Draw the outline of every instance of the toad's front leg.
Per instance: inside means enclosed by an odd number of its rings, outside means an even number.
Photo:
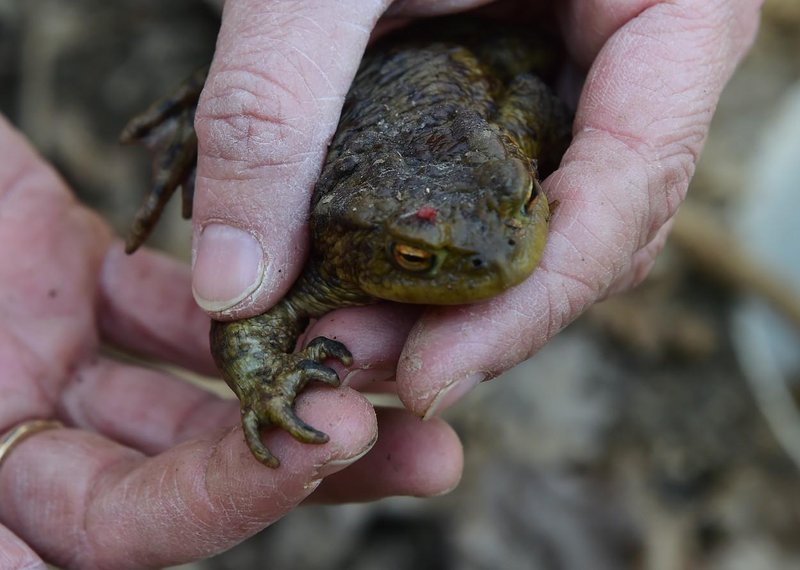
[[[294,412],[293,405],[297,396],[311,380],[317,380],[336,387],[340,384],[337,372],[321,363],[331,357],[348,366],[352,363],[352,355],[342,343],[322,337],[315,338],[305,349],[292,353],[296,340],[308,322],[308,318],[297,315],[290,302],[285,300],[263,315],[232,322],[213,322],[211,332],[211,347],[214,358],[225,380],[240,400],[244,434],[249,447],[256,458],[269,467],[276,467],[281,463],[262,442],[260,432],[263,427],[274,426],[283,429],[300,442],[322,444],[328,441],[327,435],[303,422]]]
[[[147,239],[157,223],[162,211],[174,192],[181,188],[183,218],[191,218],[194,191],[198,144],[194,126],[194,120],[197,103],[205,81],[208,69],[204,68],[197,71],[172,94],[154,103],[148,110],[131,120],[120,135],[121,143],[139,143],[153,151],[153,183],[134,219],[132,226],[126,241],[126,251],[131,254]]]

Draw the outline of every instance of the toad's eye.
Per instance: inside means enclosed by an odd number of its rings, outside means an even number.
[[[403,269],[414,272],[421,272],[426,271],[432,268],[435,260],[434,254],[420,248],[404,244],[394,244],[391,248],[391,253],[396,264]]]

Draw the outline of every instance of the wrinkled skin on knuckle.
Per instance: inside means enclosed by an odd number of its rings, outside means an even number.
[[[546,266],[540,267],[543,292],[548,307],[545,338],[550,338],[559,332],[571,322],[593,302],[603,296],[611,284],[617,277],[620,270],[604,268],[593,274],[588,273],[578,265],[560,264],[554,267]],[[531,354],[541,346],[544,342],[534,345]],[[587,279],[586,275],[594,275],[592,280]],[[597,256],[597,249],[591,252]]]
[[[302,113],[308,102],[289,85],[273,78],[270,72],[240,70],[230,70],[219,73],[209,80],[199,106],[195,122],[201,159],[211,159],[216,165],[231,163],[230,174],[221,171],[218,176],[228,176],[232,179],[257,178],[267,167],[295,164],[312,158],[308,149],[312,147],[312,121]]]
[[[548,183],[548,195],[560,202],[554,216],[545,263],[550,267],[571,267],[584,273],[601,274],[608,269],[614,269],[613,260],[619,256],[631,255],[651,239],[630,231],[631,226],[638,229],[647,227],[651,217],[650,194],[656,191],[651,167],[646,159],[603,131],[585,131],[577,135],[562,167]]]
[[[233,165],[217,174],[222,177],[244,170],[250,170],[250,176],[257,178],[263,166],[294,165],[309,161],[319,168],[327,144],[332,136],[343,101],[358,62],[349,51],[359,52],[359,45],[367,44],[368,32],[352,8],[332,2],[321,2],[312,6],[304,2],[276,2],[255,7],[252,2],[240,2],[231,5],[220,33],[218,55],[213,64],[198,109],[196,121],[201,164],[209,159],[220,159]],[[340,48],[343,43],[349,47],[346,53]]]
[[[514,342],[505,342],[505,337],[497,340],[503,345],[496,348],[505,355],[494,372],[496,375],[533,356],[554,336],[571,323],[575,315],[582,311],[587,297],[592,295],[593,287],[580,278],[571,273],[563,273],[540,267],[538,278],[532,279],[523,296],[513,299],[513,306],[520,325],[513,329]]]
[[[598,287],[594,284],[588,283],[580,276],[562,269],[553,271],[541,266],[537,272],[537,276],[498,300],[495,308],[487,313],[488,319],[480,324],[485,330],[487,321],[497,321],[487,326],[505,331],[503,335],[497,336],[480,335],[471,352],[477,355],[485,355],[480,359],[492,365],[483,371],[491,378],[496,376],[535,354],[554,336],[574,320],[575,316],[584,311],[592,303],[587,299],[596,298]]]
[[[707,134],[708,126],[721,90],[752,37],[753,25],[741,23],[754,19],[740,17],[732,2],[669,2],[652,5],[623,26],[620,34],[612,36],[601,52],[587,81],[587,93],[576,121],[584,128],[601,130],[626,143],[651,165],[648,191],[651,197],[650,216],[643,229],[643,241],[648,242],[675,211],[683,199]],[[677,67],[681,73],[663,73]],[[608,106],[609,101],[616,101],[617,107]]]
[[[670,220],[662,226],[656,234],[652,241],[647,244],[641,249],[634,254],[629,270],[622,274],[612,286],[605,297],[632,289],[641,284],[648,275],[655,264],[656,258],[663,249],[672,226],[672,220]]]

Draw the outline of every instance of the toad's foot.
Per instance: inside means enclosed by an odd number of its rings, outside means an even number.
[[[156,224],[164,207],[176,190],[181,187],[183,218],[191,217],[197,156],[197,140],[193,124],[198,99],[208,71],[204,68],[193,75],[173,94],[157,102],[146,111],[130,121],[119,138],[124,144],[141,143],[153,152],[153,184],[135,217],[126,242],[126,251],[131,254],[146,240]]]
[[[352,355],[342,343],[322,337],[315,338],[305,349],[293,354],[275,353],[263,345],[256,346],[252,337],[243,338],[237,329],[240,322],[215,323],[212,339],[213,344],[215,333],[222,330],[220,337],[224,343],[222,350],[215,350],[215,358],[227,382],[240,399],[243,429],[247,443],[253,454],[262,463],[273,468],[278,467],[280,463],[264,444],[261,438],[261,429],[270,426],[280,427],[302,443],[324,444],[329,440],[327,435],[307,424],[297,416],[293,409],[295,399],[311,380],[317,380],[334,387],[340,386],[340,379],[333,369],[322,364],[325,359],[333,358],[348,366],[352,363]]]

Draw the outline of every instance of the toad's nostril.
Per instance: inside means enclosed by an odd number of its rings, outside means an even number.
[[[484,267],[486,263],[484,259],[482,257],[478,256],[474,256],[471,260],[471,263],[474,269],[479,269]]]

